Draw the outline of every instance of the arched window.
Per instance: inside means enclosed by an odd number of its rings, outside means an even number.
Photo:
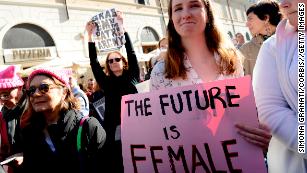
[[[150,27],[144,27],[141,33],[141,38],[142,42],[152,42],[159,41],[159,37],[155,30]]]
[[[141,37],[143,52],[146,53],[151,52],[151,51],[156,49],[157,48],[157,44],[159,40],[159,37],[156,31],[150,27],[144,27],[141,33]]]
[[[2,46],[3,44],[3,49],[10,49],[23,48],[44,47],[51,46],[55,46],[55,44],[51,36],[42,28],[38,26],[33,24],[23,23],[24,24],[19,24],[12,27],[5,35],[3,39]]]

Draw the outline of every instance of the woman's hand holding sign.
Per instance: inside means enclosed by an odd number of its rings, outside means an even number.
[[[124,37],[125,30],[123,24],[123,16],[122,12],[118,11],[117,11],[114,8],[105,10],[98,14],[92,17],[90,21],[88,22],[87,23],[85,28],[87,32],[88,36],[88,42],[92,42],[95,41],[98,51],[103,52],[111,51],[120,49],[125,43],[125,35]]]
[[[90,42],[94,41],[92,39],[92,34],[95,28],[96,27],[94,22],[92,21],[88,21],[90,22],[87,22],[86,26],[86,30],[88,34],[88,41]]]
[[[236,126],[238,129],[238,133],[243,136],[244,139],[249,142],[258,146],[262,148],[265,153],[268,151],[269,142],[270,142],[272,136],[270,132],[270,130],[266,125],[262,124],[259,125],[259,128],[256,128],[252,127],[242,124],[238,123],[240,124],[236,124]]]
[[[116,19],[119,24],[121,24],[123,31],[124,34],[125,30],[123,23],[123,13],[120,11],[116,11],[117,17]]]

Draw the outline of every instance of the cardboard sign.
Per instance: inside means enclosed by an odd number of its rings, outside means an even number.
[[[167,89],[149,93],[129,95],[122,97],[121,133],[122,135],[122,144],[124,167],[125,172],[134,173],[191,173],[218,172],[222,173],[231,172],[236,172],[261,173],[266,172],[262,150],[244,140],[237,132],[234,124],[239,123],[254,127],[258,126],[257,114],[252,90],[250,76],[241,78],[219,81],[203,84]]]
[[[104,10],[104,11],[94,16],[91,20],[95,23],[96,27],[96,28],[93,33],[92,37],[96,44],[97,49],[102,52],[110,51],[118,49],[122,47],[125,43],[125,39],[123,29],[123,27],[121,23],[117,21],[117,16],[116,11],[113,7],[113,9]]]
[[[144,81],[135,85],[135,86],[137,89],[138,93],[140,93],[149,92],[150,88],[150,80],[145,80],[147,81]]]
[[[105,106],[105,97],[102,98],[94,102],[93,101],[93,105],[96,111],[100,117],[102,121],[104,120]]]

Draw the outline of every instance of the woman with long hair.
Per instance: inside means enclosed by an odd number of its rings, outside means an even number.
[[[169,9],[168,38],[168,50],[164,59],[156,64],[152,72],[151,79],[151,90],[157,90],[167,88],[189,85],[212,81],[234,78],[243,76],[243,70],[241,62],[242,58],[241,54],[236,49],[232,44],[227,42],[226,38],[219,30],[215,22],[214,15],[211,7],[210,0],[170,0]],[[271,136],[269,131],[263,124],[258,128],[253,128],[242,124],[238,124],[239,133],[248,141],[266,150],[268,146]]]

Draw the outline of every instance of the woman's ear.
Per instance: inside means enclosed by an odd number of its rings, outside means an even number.
[[[265,15],[265,18],[264,19],[266,23],[268,23],[270,19],[270,16],[269,15]]]

